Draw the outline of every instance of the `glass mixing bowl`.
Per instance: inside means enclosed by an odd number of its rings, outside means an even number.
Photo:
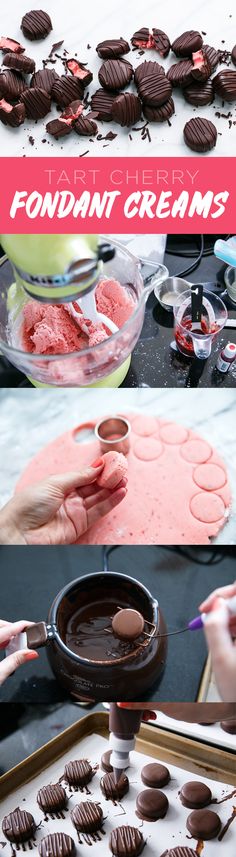
[[[133,297],[134,309],[129,319],[117,332],[104,341],[92,347],[71,353],[54,355],[40,355],[29,353],[14,345],[12,331],[20,330],[23,305],[31,300],[20,286],[13,286],[13,270],[8,259],[3,262],[0,269],[0,350],[3,355],[29,378],[35,386],[41,385],[65,387],[104,386],[120,386],[129,368],[132,351],[139,337],[143,324],[146,301],[152,290],[168,276],[167,268],[160,264],[150,266],[150,275],[143,280],[140,261],[116,241],[112,241],[116,251],[113,259],[103,264],[102,278],[115,278],[128,293]],[[145,268],[146,274],[148,267],[146,263]]]

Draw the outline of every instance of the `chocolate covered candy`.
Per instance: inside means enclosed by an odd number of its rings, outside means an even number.
[[[3,99],[0,99],[0,119],[3,124],[12,127],[19,127],[24,122],[25,118],[25,108],[23,104],[19,103],[13,106]]]
[[[113,771],[112,773],[107,772],[100,780],[100,785],[102,792],[107,800],[118,801],[129,791],[129,781],[127,776],[122,772],[117,782],[115,778]]]
[[[161,856],[162,857],[196,857],[196,851],[192,849],[187,846],[178,846],[173,848],[172,848],[165,851]]]
[[[35,66],[35,62],[32,58],[28,57],[24,54],[20,53],[11,52],[5,54],[3,58],[2,65],[22,72],[28,74],[34,72]]]
[[[202,50],[193,53],[192,58],[193,66],[191,75],[193,80],[200,83],[204,83],[210,76],[212,69],[210,62],[207,57]]]
[[[121,59],[115,60],[106,60],[102,65],[98,73],[98,78],[102,88],[114,91],[122,89],[130,83],[133,75],[133,69],[131,64],[127,60]]]
[[[144,49],[152,48],[153,47],[152,38],[148,28],[144,27],[139,29],[141,30],[135,32],[132,37],[131,40],[132,45],[139,48]]]
[[[211,68],[212,73],[218,64],[220,59],[220,51],[211,46],[203,44],[202,49],[204,55],[207,59],[210,64]]]
[[[45,12],[42,10],[32,10],[24,15],[21,22],[21,28],[25,37],[32,41],[36,40],[43,39],[47,36],[52,29],[52,23],[50,17],[47,12]]]
[[[219,833],[221,829],[221,821],[218,815],[210,810],[203,809],[195,810],[188,816],[186,824],[188,830],[194,839],[201,840],[210,840],[216,837]]]
[[[85,787],[91,780],[94,775],[94,772],[89,762],[85,759],[68,762],[65,766],[64,773],[64,778],[66,782],[70,785],[77,786],[81,788]]]
[[[101,807],[99,804],[89,801],[85,801],[75,806],[71,813],[71,818],[74,825],[79,832],[88,833],[92,833],[97,831],[102,828],[103,818],[103,812]]]
[[[10,101],[14,101],[18,100],[21,95],[27,87],[27,85],[24,80],[20,73],[14,70],[7,69],[0,73],[0,97],[2,96]]]
[[[0,50],[8,52],[22,53],[26,50],[25,49],[20,43],[15,40],[8,37],[0,37]]]
[[[86,116],[82,116],[82,115],[74,122],[73,127],[74,129],[78,135],[87,136],[92,136],[96,134],[98,130],[98,128],[96,122],[91,119],[90,120],[89,114]]]
[[[38,791],[37,796],[37,802],[41,810],[45,813],[49,812],[50,813],[61,811],[66,806],[67,800],[66,792],[59,782],[55,784],[51,784],[44,786]]]
[[[43,89],[51,95],[52,88],[55,81],[59,79],[59,76],[54,69],[43,68],[45,69],[40,69],[33,74],[31,81],[31,87],[38,87]]]
[[[84,105],[82,101],[78,99],[69,104],[64,110],[60,117],[60,119],[61,119],[65,121],[70,125],[76,120],[79,118],[82,113],[84,109]]]
[[[202,106],[207,105],[212,103],[214,99],[214,92],[213,85],[211,80],[207,80],[204,84],[193,83],[186,87],[183,91],[184,97],[187,102],[195,106]]]
[[[185,32],[175,39],[171,46],[173,51],[177,57],[191,57],[192,53],[197,51],[202,48],[203,40],[201,35],[199,32],[192,30]]]
[[[167,74],[168,79],[171,83],[173,87],[184,87],[191,83],[192,79],[192,72],[193,66],[192,62],[188,59],[186,59],[174,64],[168,69]]]
[[[231,59],[234,65],[236,66],[236,44],[232,50],[231,55]]]
[[[175,109],[174,102],[171,97],[165,104],[159,107],[150,107],[147,105],[143,105],[143,114],[146,119],[151,122],[161,122],[168,121],[174,113]]]
[[[111,121],[113,117],[112,116],[112,107],[116,98],[117,98],[117,93],[109,92],[103,89],[99,89],[92,95],[91,102],[92,110],[97,112],[98,119],[106,121]]]
[[[50,121],[46,124],[46,129],[47,133],[48,133],[56,139],[58,139],[67,135],[71,133],[72,129],[72,126],[67,124],[68,123],[58,118],[55,119]]]
[[[195,809],[199,809],[209,805],[212,799],[212,795],[211,791],[209,787],[203,783],[195,781],[191,781],[186,783],[185,783],[179,793],[181,803],[185,806],[189,808]]]
[[[65,107],[73,101],[73,100],[83,98],[84,88],[81,82],[78,78],[74,77],[65,76],[63,75],[55,80],[52,87],[51,94],[52,98],[61,108]]]
[[[134,81],[138,89],[140,84],[142,80],[148,76],[155,75],[161,75],[165,76],[165,72],[163,67],[158,62],[152,61],[146,61],[145,61],[138,65],[135,71],[134,76]]]
[[[66,62],[66,68],[70,71],[72,75],[80,80],[84,88],[85,88],[90,84],[93,79],[93,74],[86,66],[75,59],[68,59]]]
[[[36,87],[25,90],[21,96],[21,100],[25,106],[26,116],[30,119],[34,119],[36,120],[45,117],[49,113],[51,106],[51,99],[49,93],[40,87]]]
[[[165,794],[161,791],[155,788],[150,788],[143,791],[137,796],[136,805],[136,813],[140,819],[151,821],[155,821],[161,818],[164,818],[168,810],[169,804],[168,800]]]
[[[171,47],[169,38],[165,32],[159,29],[155,28],[154,27],[152,32],[153,36],[153,46],[162,57],[165,58],[168,56]]]
[[[213,123],[209,120],[200,117],[196,117],[187,122],[184,128],[184,139],[187,146],[194,151],[201,153],[209,151],[216,145],[217,137],[217,130]]]
[[[139,83],[139,94],[144,104],[150,106],[150,107],[163,105],[170,98],[172,91],[172,86],[170,82],[167,77],[161,74],[157,74],[153,76],[149,75],[142,79]]]
[[[110,835],[109,844],[109,849],[115,857],[137,857],[142,851],[145,845],[145,841],[141,832],[139,829],[132,827],[128,825],[124,825],[113,830]]]
[[[105,40],[97,45],[96,50],[100,58],[105,59],[114,59],[129,52],[130,48],[128,42],[122,38],[118,39],[109,39]]]
[[[61,832],[57,832],[46,836],[40,841],[38,848],[40,857],[70,857],[74,853],[75,847],[74,840],[67,834]]]
[[[101,767],[103,771],[108,772],[108,773],[113,771],[113,768],[110,762],[111,755],[112,751],[110,750],[103,752],[101,759]]]
[[[35,822],[32,814],[18,807],[12,812],[3,818],[2,826],[2,830],[6,838],[11,842],[18,844],[22,843],[31,839],[34,835],[36,828]]]
[[[223,731],[224,731],[230,734],[236,734],[236,718],[234,719],[225,720],[221,721],[220,725]]]
[[[112,113],[112,119],[123,127],[126,126],[128,127],[135,124],[141,117],[141,103],[139,98],[132,93],[122,93],[116,97],[113,103],[112,108],[111,115]]]
[[[142,768],[141,775],[142,782],[146,785],[152,788],[161,788],[167,785],[170,780],[170,775],[169,771],[167,767],[161,764],[157,763],[149,763]]]
[[[230,103],[236,101],[236,71],[228,69],[222,69],[213,79],[213,85],[215,93],[225,101],[230,102]],[[1,89],[1,82],[0,87]]]

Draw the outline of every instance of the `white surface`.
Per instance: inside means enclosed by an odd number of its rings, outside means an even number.
[[[202,724],[194,723],[194,724],[183,721],[177,721],[172,718],[167,716],[159,710],[158,713],[158,725],[168,730],[210,743],[226,749],[233,749],[236,753],[236,735],[234,735],[227,733],[221,728],[219,723],[208,726]]]
[[[236,403],[234,390],[210,390],[206,389],[172,390],[165,389],[155,390],[140,388],[134,389],[72,390],[58,390],[36,389],[0,390],[0,449],[1,471],[0,504],[6,503],[14,491],[15,485],[22,471],[36,453],[46,444],[64,432],[83,421],[108,413],[124,412],[135,409],[177,422],[200,432],[206,440],[216,448],[227,464],[233,496],[232,510],[228,521],[214,542],[218,544],[236,544],[236,437],[235,433],[236,417]]]
[[[194,0],[182,0],[181,5],[168,0],[157,5],[153,0],[147,0],[144,8],[143,0],[119,0],[102,0],[102,4],[94,1],[80,4],[75,0],[58,3],[54,0],[47,0],[46,8],[52,19],[53,29],[45,41],[31,42],[25,39],[20,29],[20,22],[29,5],[23,0],[13,0],[1,8],[1,32],[25,44],[27,54],[35,59],[37,68],[42,68],[42,62],[49,54],[52,44],[64,38],[64,44],[59,52],[66,48],[72,58],[76,52],[80,61],[87,62],[95,77],[89,88],[90,95],[99,88],[97,73],[102,62],[96,54],[96,44],[106,38],[116,38],[121,35],[129,41],[134,32],[144,26],[161,28],[168,34],[171,41],[187,29],[194,29],[205,32],[204,42],[218,48],[232,50],[236,40],[236,9],[231,0],[210,0],[198,3]],[[89,156],[190,156],[196,154],[184,145],[183,130],[185,122],[196,115],[195,109],[186,103],[178,90],[174,89],[176,115],[171,118],[171,127],[166,123],[150,124],[151,143],[146,140],[142,141],[140,132],[132,132],[132,143],[128,138],[129,131],[113,123],[99,123],[99,130],[103,136],[110,130],[118,133],[118,137],[110,143],[104,141],[89,143],[86,137],[79,138],[74,134],[55,142],[45,132],[45,127],[50,115],[36,124],[28,120],[25,128],[9,129],[0,124],[1,155],[51,156],[79,156],[89,150]],[[236,125],[230,128],[225,118],[216,118],[213,105],[197,109],[197,114],[213,120],[219,133],[216,148],[206,156],[233,156],[235,151]],[[172,52],[166,60],[162,61],[156,51],[150,50],[140,57],[136,51],[125,56],[135,67],[145,59],[158,60],[166,69],[177,60]],[[216,98],[215,103],[217,110],[226,114],[230,111],[236,120],[236,105],[225,104],[223,111],[221,99]],[[31,146],[27,140],[31,134],[35,139],[35,145]],[[62,66],[59,60],[57,66],[48,66],[62,72]],[[41,143],[46,135],[50,143]],[[34,7],[39,8],[44,4],[36,3]],[[53,115],[58,116],[54,105]],[[92,49],[86,50],[88,42]],[[141,120],[136,127],[144,125]],[[130,90],[135,91],[132,83]]]
[[[146,842],[144,853],[145,857],[159,857],[166,848],[181,845],[187,845],[195,850],[197,841],[186,836],[186,820],[191,810],[183,808],[177,793],[184,783],[191,780],[203,782],[209,785],[214,799],[219,799],[232,792],[232,787],[222,783],[216,783],[202,776],[194,775],[172,765],[168,765],[172,779],[164,790],[169,801],[169,808],[165,818],[156,822],[140,822],[135,813],[135,804],[138,793],[144,789],[140,776],[142,767],[154,759],[134,752],[131,758],[131,765],[127,772],[130,783],[130,791],[116,807],[111,802],[104,799],[99,786],[100,777],[104,774],[99,770],[95,775],[88,787],[91,791],[91,796],[77,792],[70,794],[69,811],[80,801],[90,800],[100,802],[106,819],[104,826],[106,834],[94,847],[95,857],[103,857],[110,854],[108,843],[108,837],[113,828],[126,824],[140,828]],[[87,758],[93,766],[100,762],[101,755],[108,747],[108,741],[98,735],[91,735],[65,754],[45,771],[17,790],[2,803],[2,817],[17,806],[33,813],[37,825],[42,821],[42,814],[36,802],[37,790],[50,782],[55,783],[63,773],[64,765],[72,759]],[[38,855],[37,846],[41,838],[47,834],[62,830],[74,838],[77,845],[77,835],[68,813],[65,813],[66,820],[43,821],[36,835],[36,842],[31,851],[32,857]],[[214,857],[227,853],[227,857],[235,857],[235,831],[232,826],[224,837],[224,846],[216,839],[205,843],[204,857]],[[212,809],[218,813],[224,826],[232,811],[234,802],[234,797],[218,806],[213,805]],[[80,844],[76,851],[83,857],[88,857],[88,845]],[[5,857],[9,857],[10,846],[6,851]]]

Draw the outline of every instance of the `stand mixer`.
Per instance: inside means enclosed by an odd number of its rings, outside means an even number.
[[[141,331],[147,297],[157,283],[165,279],[168,272],[163,265],[152,266],[152,276],[143,281],[140,262],[123,246],[114,240],[110,241],[95,235],[2,235],[0,241],[13,267],[15,283],[1,284],[0,321],[0,350],[18,368],[25,373],[34,385],[61,386],[120,386],[130,366],[131,352]],[[108,336],[93,347],[84,347],[64,353],[32,353],[22,347],[20,336],[22,321],[22,312],[27,300],[58,306],[63,304],[86,335],[87,322],[105,325]],[[116,280],[131,298],[130,317],[118,326],[108,316],[98,312],[95,299],[95,291],[98,283],[109,278]]]

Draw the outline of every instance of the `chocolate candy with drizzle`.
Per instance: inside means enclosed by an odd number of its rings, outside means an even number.
[[[26,116],[30,119],[39,119],[45,117],[49,113],[51,106],[51,101],[50,94],[41,88],[37,87],[25,90],[25,91],[21,96],[21,100],[25,107],[26,112]]]
[[[196,851],[192,849],[187,846],[178,846],[173,848],[172,848],[165,851],[161,856],[162,857],[196,857]]]
[[[167,74],[168,79],[171,83],[173,87],[183,87],[187,86],[191,83],[192,79],[192,74],[193,66],[192,62],[188,59],[186,59],[174,64],[168,69]]]
[[[25,108],[23,104],[19,103],[13,106],[3,99],[0,99],[0,119],[3,124],[12,127],[19,127],[24,122],[25,118]]]
[[[148,49],[153,47],[152,38],[152,36],[148,28],[144,27],[137,31],[132,35],[131,42],[134,47],[137,47],[143,49]]]
[[[126,126],[131,126],[135,124],[141,117],[141,103],[139,98],[132,93],[123,93],[117,96],[114,101],[112,107],[112,119],[123,127]]]
[[[52,98],[62,109],[70,104],[73,100],[83,98],[84,88],[81,81],[76,77],[71,77],[63,75],[55,80],[51,92]]]
[[[161,74],[159,76],[158,74],[153,76],[147,76],[140,81],[139,86],[139,93],[140,97],[144,104],[153,107],[158,107],[163,105],[170,98],[172,91],[172,86],[170,82],[166,76]]]
[[[93,74],[84,64],[80,62],[75,58],[66,60],[66,66],[73,76],[80,80],[84,88],[85,88],[90,84],[93,79]]]
[[[27,85],[20,73],[14,70],[7,69],[0,73],[0,96],[2,96],[10,101],[17,101],[21,95],[27,87]]]
[[[29,57],[24,54],[20,53],[9,52],[5,54],[2,61],[2,65],[22,72],[26,74],[34,73],[35,68],[35,60]]]
[[[92,136],[97,134],[98,128],[96,122],[91,118],[89,113],[87,116],[80,116],[73,124],[73,128],[75,132],[79,135],[84,136]]]
[[[155,28],[153,28],[153,46],[162,57],[165,58],[168,56],[170,49],[171,46],[169,38],[165,32],[159,29]]]
[[[59,139],[70,134],[72,130],[72,126],[67,124],[66,122],[58,118],[50,121],[46,124],[46,130],[50,135],[56,139]]]
[[[162,106],[158,107],[157,106],[153,107],[146,105],[143,106],[143,114],[146,119],[151,122],[161,122],[168,121],[175,112],[175,107],[173,99],[169,98]]]
[[[51,95],[52,88],[55,81],[59,79],[59,76],[54,69],[43,68],[45,69],[40,69],[34,73],[31,79],[31,84],[30,84],[32,88],[38,87],[43,89]]]
[[[117,782],[113,772],[111,773],[107,773],[102,777],[100,781],[100,785],[102,792],[107,800],[111,800],[115,804],[121,800],[129,790],[129,782],[128,778],[124,772],[122,772]]]
[[[228,69],[224,69],[219,72],[213,79],[213,84],[214,90],[217,95],[222,98],[223,101],[232,102],[236,101],[236,71]],[[0,83],[0,89],[1,87],[1,81]]]
[[[57,832],[44,837],[40,842],[38,848],[40,857],[71,857],[75,850],[75,844],[73,838],[63,832]]]
[[[2,830],[6,838],[13,843],[19,844],[29,840],[33,837],[36,829],[36,825],[32,814],[18,807],[12,812],[3,818],[2,826]]]
[[[44,786],[38,791],[37,796],[37,802],[40,808],[45,814],[45,815],[49,814],[51,815],[60,813],[65,807],[67,802],[67,798],[66,793],[64,789],[59,782],[55,784],[51,784]]]
[[[211,121],[201,117],[196,117],[187,122],[184,128],[184,138],[186,145],[188,145],[191,150],[201,153],[209,151],[216,145],[217,137],[217,131],[215,126]]]
[[[139,829],[126,825],[125,825],[113,830],[110,835],[109,844],[109,849],[115,857],[137,857],[142,851],[145,845],[145,841],[141,832]]]
[[[103,59],[114,59],[129,52],[130,48],[128,42],[122,38],[118,39],[108,39],[103,41],[98,44],[96,48],[96,53],[97,51],[99,57]]]
[[[99,120],[108,121],[112,121],[112,107],[116,98],[119,93],[109,92],[102,89],[98,89],[92,96],[91,101],[92,110],[96,112]]]
[[[207,59],[210,64],[211,68],[212,73],[218,64],[220,59],[220,51],[215,49],[214,47],[207,45],[203,44],[202,49],[204,55]]]
[[[198,83],[193,83],[186,87],[183,92],[185,100],[189,103],[195,106],[204,106],[212,103],[214,99],[214,92],[213,85],[211,80],[208,80],[202,85]]]
[[[175,39],[171,46],[173,51],[177,57],[191,57],[192,53],[197,51],[202,48],[203,40],[201,34],[197,31],[190,30],[185,32]]]
[[[82,759],[69,762],[65,765],[64,774],[64,778],[67,783],[74,788],[78,789],[82,792],[84,788],[89,794],[89,790],[87,790],[87,786],[93,777],[95,772],[92,768],[87,759]]]
[[[154,61],[146,61],[146,60],[137,66],[134,75],[134,82],[139,90],[139,84],[148,76],[152,76],[161,75],[165,76],[164,68],[158,62]]]
[[[106,60],[101,67],[98,74],[98,78],[102,88],[114,91],[122,89],[130,83],[133,75],[133,69],[131,64],[127,60],[121,59],[114,60]]]
[[[193,65],[192,72],[192,79],[197,82],[203,83],[210,77],[212,70],[210,62],[207,57],[202,50],[193,53],[192,56]]]
[[[89,801],[85,801],[75,806],[71,813],[71,818],[78,834],[82,834],[87,844],[91,845],[92,842],[99,841],[101,838],[103,820],[103,812],[101,807],[99,804]],[[79,837],[79,843],[81,840],[79,835]]]
[[[32,41],[36,40],[43,39],[47,36],[52,29],[52,23],[50,17],[47,12],[45,12],[42,10],[34,10],[25,14],[22,19],[21,24],[21,28],[25,37]]]

